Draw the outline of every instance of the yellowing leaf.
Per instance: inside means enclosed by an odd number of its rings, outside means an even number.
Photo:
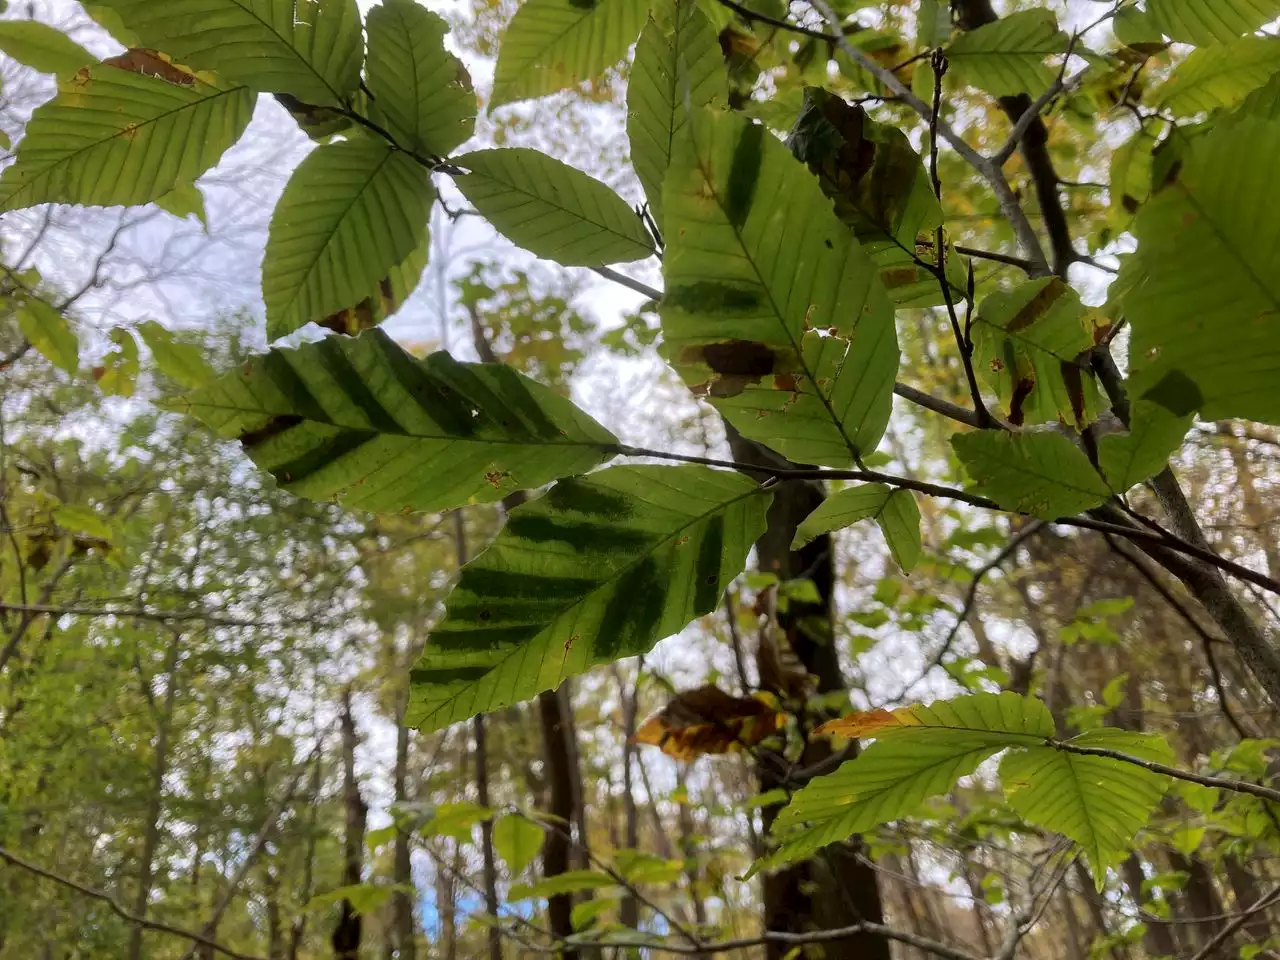
[[[776,706],[756,697],[734,697],[711,684],[677,694],[658,714],[645,721],[635,733],[636,743],[659,746],[665,754],[678,760],[691,761],[702,755],[726,753],[753,746],[775,733],[784,721]]]

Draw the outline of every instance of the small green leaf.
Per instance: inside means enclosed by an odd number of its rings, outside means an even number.
[[[77,372],[79,361],[79,342],[65,315],[40,297],[30,297],[17,308],[17,315],[20,329],[32,346],[53,365],[70,374]]]
[[[462,842],[470,840],[475,826],[493,816],[493,809],[468,801],[464,800],[455,803],[443,804],[436,808],[433,815],[419,831],[424,836],[447,836]]]
[[[600,75],[623,59],[640,32],[651,5],[649,0],[528,0],[520,6],[503,35],[495,71],[490,108],[559,91]]]
[[[204,227],[207,233],[208,223],[203,194],[193,183],[179,185],[154,201],[157,206],[176,217],[183,219],[194,216]]]
[[[339,887],[313,897],[306,905],[306,910],[321,910],[345,901],[349,902],[356,914],[365,914],[373,912],[386,904],[397,890],[412,891],[403,885],[364,883]]]
[[[429,155],[445,156],[472,135],[478,104],[467,69],[443,46],[448,22],[413,0],[385,0],[369,12],[367,23],[369,52],[366,71],[376,113],[403,144]]]
[[[580,931],[587,927],[594,921],[616,905],[616,898],[601,897],[587,900],[574,904],[571,910],[571,925],[575,931]]]
[[[492,838],[495,849],[505,862],[512,877],[519,875],[536,858],[543,846],[545,834],[541,827],[518,814],[508,814],[497,820],[493,827]]]
[[[947,57],[956,74],[962,81],[977,87],[994,96],[1009,96],[1024,93],[1036,98],[1053,83],[1054,73],[1044,64],[1048,55],[1066,52],[1067,35],[1059,30],[1054,14],[1045,8],[1017,12],[958,36],[947,49]]]
[[[538,256],[566,266],[597,266],[643,259],[653,254],[653,243],[637,214],[607,186],[582,172],[536,150],[524,148],[500,148],[467,154],[457,158],[456,163],[470,172],[455,178],[455,183],[471,203],[508,239]]]
[[[61,31],[35,20],[0,20],[0,51],[22,64],[43,73],[54,73],[60,80],[68,79],[82,68],[97,62],[97,58]]]
[[[589,870],[570,870],[554,876],[546,878],[532,884],[514,884],[509,890],[508,901],[513,903],[528,899],[549,897],[554,895],[576,893],[616,886],[616,881],[606,873]]]
[[[1193,421],[1193,415],[1176,416],[1165,407],[1147,400],[1140,400],[1132,404],[1129,432],[1104,435],[1098,442],[1098,455],[1099,463],[1108,482],[1115,491],[1122,493],[1160,472],[1168,462],[1171,455],[1180,448]]]
[[[93,371],[99,387],[105,394],[126,397],[133,395],[140,368],[137,342],[132,333],[123,327],[116,327],[111,330],[110,339],[115,346],[106,355],[99,366]]]
[[[867,483],[843,489],[830,496],[799,525],[791,549],[797,549],[822,534],[847,527],[863,519],[874,518],[880,525],[895,561],[905,573],[909,573],[918,561],[922,550],[919,509],[910,491],[891,488],[881,483]]]
[[[1029,514],[1047,521],[1067,516],[1101,505],[1112,493],[1082,451],[1064,435],[1055,431],[1016,433],[990,430],[957,435],[952,438],[953,448],[975,482],[975,492],[991,497],[1002,509]]]
[[[91,507],[62,504],[54,509],[53,516],[56,523],[65,530],[85,535],[105,541],[110,541],[113,537],[113,532],[108,522]]]
[[[137,331],[150,351],[159,370],[180,386],[189,389],[195,389],[206,386],[216,379],[217,375],[207,362],[201,348],[194,343],[186,342],[155,321],[146,321],[138,325]]]
[[[1107,869],[1129,853],[1135,835],[1148,821],[1167,788],[1170,778],[1125,762],[1104,757],[1076,755],[1045,745],[1009,753],[1001,763],[1000,776],[1012,807],[1028,821],[1063,834],[1080,844],[1091,864],[1100,889],[1105,882]],[[1146,760],[1169,764],[1173,753],[1161,737],[1102,727],[1073,738],[1067,742],[1079,746],[1111,749]]]
[[[618,873],[631,883],[638,884],[661,884],[675,882],[681,876],[684,866],[679,859],[668,859],[640,851],[623,849],[614,852],[614,863]]]
[[[426,171],[404,153],[380,141],[357,139],[320,146],[309,154],[290,179],[272,217],[263,266],[263,294],[266,305],[268,338],[275,339],[363,300],[393,268],[412,253],[424,237],[434,193]]]

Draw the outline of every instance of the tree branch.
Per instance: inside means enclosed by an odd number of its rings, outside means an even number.
[[[168,924],[139,917],[128,911],[107,893],[62,876],[28,861],[5,849],[0,847],[0,858],[14,866],[70,889],[82,895],[103,903],[115,914],[128,923],[138,928],[160,932],[183,938],[237,960],[265,960],[260,956],[238,952],[203,935]]]
[[[1251,917],[1267,909],[1280,900],[1280,886],[1277,886],[1256,901],[1239,916],[1216,933],[1203,948],[1194,955],[1190,960],[1205,960],[1216,953],[1236,931],[1240,929]]]
[[[1093,756],[1111,759],[1141,767],[1149,771],[1203,786],[1251,795],[1275,803],[1280,803],[1280,790],[1245,781],[1197,774],[1107,748],[1082,746],[1065,741],[1051,739],[1046,741],[1047,745],[1063,752],[1084,756]]]

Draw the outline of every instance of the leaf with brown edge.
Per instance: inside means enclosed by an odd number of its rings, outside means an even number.
[[[645,721],[634,736],[635,742],[660,747],[665,754],[675,759],[688,762],[702,755],[727,753],[741,748],[754,746],[779,730],[786,716],[778,712],[776,702],[768,694],[749,697],[736,697],[711,684],[680,693],[659,712]]]
[[[396,313],[413,293],[419,284],[429,257],[430,237],[428,232],[416,249],[377,284],[376,289],[358,303],[335,312],[316,322],[321,326],[341,335],[355,336],[378,325]]]
[[[103,64],[186,87],[194,86],[197,78],[195,72],[174,62],[172,58],[165,54],[149,48],[141,47],[131,49],[120,55],[102,60]],[[87,78],[87,67],[84,72]]]
[[[914,707],[905,707],[892,710],[879,709],[868,711],[859,711],[842,718],[833,719],[819,726],[814,732],[818,735],[840,736],[849,739],[861,738],[891,728],[914,727],[922,725]]]

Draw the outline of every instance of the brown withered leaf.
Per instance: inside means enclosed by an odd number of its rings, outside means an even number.
[[[657,746],[666,754],[678,760],[691,761],[702,755],[727,753],[757,744],[780,729],[785,718],[769,695],[737,697],[723,691],[714,685],[706,685],[677,695],[665,708],[644,722],[633,738],[636,743]]]
[[[140,47],[131,49],[122,54],[102,60],[103,64],[183,86],[190,87],[195,85],[197,79],[195,73],[187,68],[173,62],[171,57],[153,49]]]

